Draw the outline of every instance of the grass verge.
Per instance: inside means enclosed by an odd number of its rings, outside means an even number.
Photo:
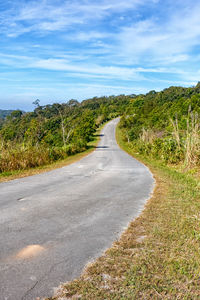
[[[80,278],[71,282],[62,285],[58,290],[57,295],[50,299],[121,299],[200,299],[200,196],[200,185],[199,180],[189,174],[184,174],[179,172],[156,161],[138,155],[124,142],[118,128],[117,133],[117,139],[120,147],[143,162],[150,168],[154,175],[157,183],[152,197],[148,202],[142,214],[130,224],[128,228],[122,235],[119,241],[116,241],[111,248],[106,251],[96,262],[88,266]]]
[[[25,170],[22,170],[12,171],[0,173],[0,182],[4,182],[15,179],[34,175],[50,171],[54,169],[63,167],[78,161],[89,154],[93,151],[94,151],[100,140],[100,135],[99,135],[106,123],[99,128],[97,130],[94,136],[94,139],[88,145],[88,149],[83,152],[70,156],[65,159],[61,160],[59,160],[50,164],[38,167]]]

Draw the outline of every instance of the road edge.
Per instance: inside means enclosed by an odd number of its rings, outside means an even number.
[[[110,253],[115,252],[116,248],[118,248],[120,244],[124,239],[129,232],[130,228],[133,227],[136,222],[141,218],[149,203],[153,199],[155,191],[157,187],[157,182],[156,177],[149,167],[140,160],[134,157],[131,153],[127,151],[120,145],[119,140],[117,134],[119,123],[119,121],[115,128],[115,137],[117,144],[121,150],[127,153],[128,155],[137,160],[147,168],[152,177],[154,182],[152,188],[151,192],[145,200],[144,206],[142,210],[138,215],[128,222],[127,226],[123,230],[120,235],[119,238],[114,241],[113,242],[110,248],[105,249],[107,250],[102,251],[101,255],[93,260],[88,262],[85,266],[80,276],[75,279],[62,284],[55,290],[55,294],[51,297],[42,299],[47,300],[62,300],[64,296],[68,297],[66,299],[78,299],[79,284],[81,288],[81,282],[85,283],[86,282],[90,283],[93,278],[94,269],[96,269],[96,265],[101,264],[103,265],[103,260],[110,256]],[[135,242],[140,244],[140,237],[143,242],[143,236],[141,232],[138,238],[138,232],[136,233]],[[67,292],[72,288],[73,293]],[[92,299],[87,297],[83,299]],[[103,272],[103,276],[107,276]],[[92,271],[92,277],[91,274],[91,269]],[[97,276],[99,275],[97,271]],[[74,290],[76,291],[74,295]],[[93,298],[93,299],[97,299],[97,298]],[[74,288],[75,285],[75,290]]]

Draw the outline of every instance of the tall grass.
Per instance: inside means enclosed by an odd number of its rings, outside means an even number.
[[[9,143],[0,145],[0,173],[17,170],[23,170],[31,168],[38,167],[49,164],[55,161],[66,158],[68,156],[84,151],[87,147],[84,145],[75,145],[71,144],[64,147],[48,147],[44,145],[33,146],[27,145],[26,146],[22,144],[21,145],[13,143]]]
[[[185,163],[187,166],[191,166],[196,164],[199,162],[200,158],[200,130],[199,132],[200,126],[199,117],[197,112],[193,113],[194,112],[190,112],[188,117],[187,120],[187,127],[185,141]]]
[[[151,129],[148,129],[142,128],[142,131],[140,135],[140,139],[145,143],[153,143],[156,137],[156,136],[155,132]]]
[[[181,147],[180,140],[180,132],[178,123],[177,114],[176,117],[175,122],[174,120],[170,118],[170,121],[173,127],[173,132],[172,132],[175,139],[177,143],[179,151]]]
[[[132,141],[132,147],[136,149],[139,153],[149,155],[156,159],[160,159],[168,163],[178,163],[180,162],[186,166],[184,167],[190,168],[199,164],[200,164],[200,120],[199,116],[197,112],[191,112],[189,108],[187,119],[186,117],[186,124],[187,124],[185,129],[180,129],[179,123],[177,117],[174,119],[176,120],[170,119],[171,127],[171,131],[157,132],[152,129],[147,129],[143,128],[140,135],[139,134],[139,139]],[[125,131],[124,137],[127,136]]]

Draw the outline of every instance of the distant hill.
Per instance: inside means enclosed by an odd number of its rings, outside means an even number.
[[[4,110],[0,109],[0,118],[2,119],[7,118],[5,117],[9,115],[14,111],[12,110]]]

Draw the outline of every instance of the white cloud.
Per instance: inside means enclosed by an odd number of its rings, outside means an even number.
[[[163,86],[177,84],[192,84],[198,81],[200,77],[198,69],[200,58],[193,49],[200,44],[200,3],[193,3],[188,0],[172,2],[171,0],[160,2],[156,0],[47,0],[24,1],[25,0],[8,1],[9,8],[0,15],[1,36],[6,34],[7,38],[2,38],[2,45],[0,56],[0,62],[3,71],[7,72],[7,76],[1,76],[5,83],[8,77],[8,85],[17,86],[18,77],[22,91],[18,91],[21,95],[26,92],[32,95],[38,90],[42,96],[46,97],[48,93],[54,98],[62,95],[62,87],[66,87],[69,96],[78,98],[79,93],[85,97],[103,94],[127,92],[133,93],[138,91],[129,87],[137,85],[139,92],[147,91],[149,86]],[[34,76],[39,78],[42,73],[40,87],[35,85],[40,81],[34,80]],[[86,82],[89,84],[81,85],[76,82]],[[71,84],[61,86],[66,81]],[[11,76],[12,72],[20,75]],[[26,85],[26,78],[31,79]],[[28,75],[23,77],[23,72]],[[25,91],[28,85],[29,91]],[[55,85],[51,84],[55,81]]]
[[[13,3],[10,8],[1,15],[0,22],[4,32],[10,37],[16,37],[21,34],[26,33],[31,31],[36,32],[45,32],[63,30],[70,26],[77,24],[85,24],[92,21],[96,21],[108,16],[114,12],[123,12],[129,9],[133,9],[149,0],[141,1],[143,0],[128,0],[124,1],[120,0],[116,1],[112,0],[87,1],[89,0],[63,1],[47,1],[43,0],[41,1],[25,1],[17,2],[17,4]]]
[[[89,76],[114,79],[118,78],[122,80],[140,80],[145,79],[139,73],[136,69],[132,68],[118,67],[108,65],[104,66],[92,63],[88,64],[88,63],[82,64],[71,61],[69,54],[67,59],[61,58],[39,59],[38,58],[25,56],[4,54],[0,53],[0,63],[14,68],[23,69],[23,68],[28,69],[32,68],[37,69],[56,71],[77,73],[77,77],[81,73]]]
[[[86,42],[86,41],[102,39],[106,38],[113,35],[111,35],[111,34],[103,32],[93,31],[90,31],[86,32],[79,32],[70,36],[70,39],[82,41]]]
[[[118,67],[112,66],[104,66],[92,64],[88,65],[81,64],[83,65],[78,64],[78,65],[69,63],[63,59],[48,59],[44,60],[34,61],[32,67],[37,68],[52,70],[59,71],[67,71],[85,74],[92,75],[99,75],[103,77],[112,79],[114,78],[118,78],[122,80],[140,80],[145,79],[140,74],[133,69],[129,68]]]
[[[117,79],[123,81],[135,81],[152,80],[145,76],[145,74],[157,73],[170,74],[174,74],[182,76],[186,75],[187,73],[178,68],[160,67],[149,68],[141,67],[122,67],[110,65],[105,65],[95,64],[91,62],[87,63],[79,62],[79,60],[84,60],[84,56],[69,55],[64,55],[60,53],[57,57],[53,58],[45,59],[39,59],[35,57],[18,55],[12,55],[0,53],[0,63],[4,65],[9,66],[15,69],[37,69],[53,71],[57,71],[65,76],[71,77],[92,79],[98,79],[113,80]]]
[[[200,3],[191,7],[184,8],[179,11],[175,11],[173,15],[166,18],[166,20],[161,20],[154,18],[152,18],[137,22],[129,26],[122,29],[118,37],[117,36],[120,50],[120,55],[126,59],[128,63],[140,63],[144,62],[149,65],[154,63],[165,64],[174,64],[172,63],[187,61],[189,58],[189,54],[195,46],[200,44]]]

